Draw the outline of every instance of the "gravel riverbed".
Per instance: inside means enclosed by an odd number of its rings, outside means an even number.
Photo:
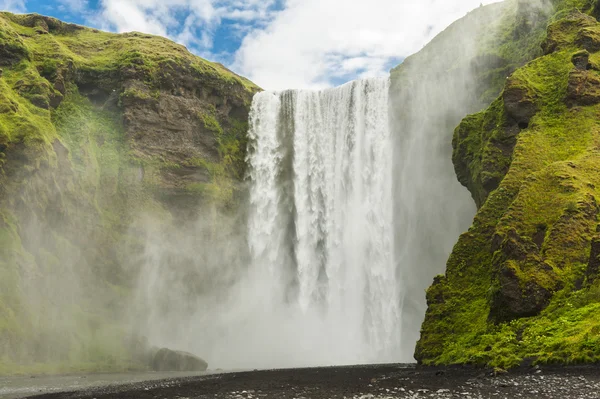
[[[83,389],[75,392],[47,394],[35,397],[39,399],[105,399],[109,398],[140,399],[203,399],[214,398],[237,399],[305,399],[337,398],[344,399],[431,398],[557,398],[600,398],[600,366],[580,367],[527,368],[500,375],[478,369],[464,369],[458,368],[446,369],[420,368],[402,365],[366,366],[274,370],[230,373],[142,382]]]

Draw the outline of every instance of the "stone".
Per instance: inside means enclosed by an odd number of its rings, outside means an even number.
[[[527,128],[532,117],[538,112],[538,108],[534,96],[524,84],[516,79],[510,78],[507,82],[507,84],[503,93],[504,106],[507,114],[521,129]]]
[[[205,371],[208,367],[208,363],[202,359],[190,353],[181,351],[176,351],[166,348],[162,348],[154,355],[151,366],[154,371]]]
[[[584,50],[574,53],[571,60],[574,66],[579,70],[587,70],[589,65],[589,60],[590,54],[587,50]]]
[[[520,318],[538,315],[541,311],[547,307],[552,296],[552,290],[545,287],[537,280],[537,276],[545,275],[548,281],[556,281],[555,271],[539,259],[539,247],[531,240],[520,236],[515,230],[511,228],[505,236],[499,248],[500,253],[495,258],[496,278],[496,289],[491,297],[489,320],[498,323],[505,322]],[[537,273],[530,273],[532,269],[537,269]]]
[[[600,51],[600,33],[597,26],[581,29],[578,33],[575,42],[578,46],[582,47],[592,53]]]
[[[572,107],[575,106],[588,106],[598,104],[600,103],[600,79],[594,71],[576,69],[570,72],[567,90],[567,104]]]

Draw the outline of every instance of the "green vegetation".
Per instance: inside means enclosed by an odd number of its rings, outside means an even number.
[[[207,61],[189,53],[185,47],[161,37],[134,32],[125,34],[115,34],[64,23],[52,18],[42,17],[36,14],[18,15],[7,13],[0,13],[4,25],[10,27],[10,32],[17,32],[20,36],[20,40],[32,55],[33,60],[41,66],[46,78],[61,68],[68,67],[71,63],[79,69],[100,74],[110,75],[116,71],[127,69],[145,73],[147,81],[159,84],[161,79],[168,79],[169,71],[176,68],[190,69],[197,77],[202,79],[213,78],[218,79],[221,84],[230,85],[239,84],[251,92],[259,89],[254,84],[228,70],[220,64]],[[39,34],[41,26],[43,32],[52,34]]]
[[[247,114],[252,95],[259,90],[254,84],[221,66],[190,54],[184,47],[163,38],[137,33],[118,35],[81,27],[38,15],[16,15],[0,12],[0,374],[47,372],[128,370],[146,367],[137,362],[128,341],[128,316],[124,305],[132,294],[139,265],[130,261],[145,245],[135,222],[142,213],[151,214],[158,224],[169,225],[180,206],[171,202],[183,192],[197,202],[208,201],[225,210],[234,205],[239,179],[243,178],[247,123],[238,119]],[[177,143],[173,131],[195,136],[192,141],[165,149],[164,143]],[[183,102],[198,118],[180,118]]]
[[[456,130],[454,138],[454,162],[460,181],[469,188],[480,209],[469,231],[461,236],[448,262],[446,275],[437,277],[427,294],[429,306],[416,356],[424,364],[470,364],[509,368],[530,361],[541,363],[587,363],[600,361],[600,323],[596,317],[600,304],[600,286],[595,279],[597,259],[592,256],[592,242],[597,239],[600,189],[600,118],[600,97],[597,91],[599,72],[594,70],[600,47],[596,47],[595,33],[600,31],[600,24],[586,15],[573,10],[574,5],[587,12],[594,10],[592,2],[556,2],[558,14],[553,17],[543,46],[547,54],[539,57],[518,70],[507,80],[502,95],[486,110],[466,118]],[[590,62],[581,69],[573,64],[589,56]]]
[[[475,9],[449,27],[434,39],[418,53],[408,58],[400,65],[392,70],[392,81],[402,82],[404,86],[408,78],[417,84],[425,76],[420,76],[419,65],[442,60],[446,63],[448,71],[463,70],[476,86],[474,104],[470,105],[475,111],[487,107],[498,95],[504,86],[506,77],[532,59],[542,55],[540,44],[545,37],[549,11],[547,7],[538,7],[532,2],[510,0]],[[474,30],[481,34],[474,35]],[[461,40],[454,39],[461,36]]]

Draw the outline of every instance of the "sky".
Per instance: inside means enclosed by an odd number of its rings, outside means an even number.
[[[290,88],[317,89],[339,85],[358,78],[384,76],[405,58],[416,52],[450,24],[481,4],[493,3],[498,0],[365,0],[53,0],[0,0],[0,10],[44,14],[66,21],[115,32],[136,31],[164,36],[184,45],[192,52],[208,60],[220,62],[237,73],[247,77],[265,89],[278,90]]]

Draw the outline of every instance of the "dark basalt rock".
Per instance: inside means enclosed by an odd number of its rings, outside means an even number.
[[[579,70],[585,70],[589,69],[589,61],[590,53],[586,50],[581,50],[583,51],[576,52],[572,57],[572,62],[575,67]]]
[[[570,106],[586,106],[598,104],[600,103],[600,78],[595,72],[578,69],[576,69],[570,72],[567,90],[567,104]]]
[[[524,86],[519,82],[510,78],[503,93],[504,106],[507,114],[520,128],[525,128],[528,126],[531,119],[538,111],[534,96],[530,92],[526,86]]]
[[[577,45],[592,53],[596,52],[600,50],[600,37],[597,26],[592,28],[586,28],[581,30],[578,34],[575,43]]]
[[[154,371],[205,371],[208,367],[208,363],[202,359],[190,353],[181,351],[175,351],[165,348],[161,348],[153,357],[151,366]]]
[[[552,292],[532,280],[528,281],[524,283],[518,276],[516,270],[505,265],[503,265],[498,277],[499,289],[494,293],[489,316],[490,320],[497,323],[506,322],[520,318],[535,316],[547,307],[552,297]]]
[[[493,237],[496,244],[501,240],[498,251],[494,258],[494,266],[496,270],[496,287],[491,298],[489,320],[498,323],[525,317],[529,317],[537,315],[548,306],[554,290],[540,285],[540,280],[551,281],[556,281],[556,275],[552,268],[543,262],[539,255],[539,245],[532,240],[521,236],[512,228],[502,240],[502,235],[497,234]]]
[[[546,38],[542,44],[542,49],[545,55],[552,53],[566,47],[572,46],[573,42],[570,35],[564,33],[570,33],[577,35],[576,44],[581,47],[593,52],[591,49],[596,48],[598,40],[594,38],[593,30],[589,30],[585,33],[581,31],[598,25],[596,19],[586,14],[577,11],[573,11],[562,19],[552,24],[548,27],[548,33]]]

